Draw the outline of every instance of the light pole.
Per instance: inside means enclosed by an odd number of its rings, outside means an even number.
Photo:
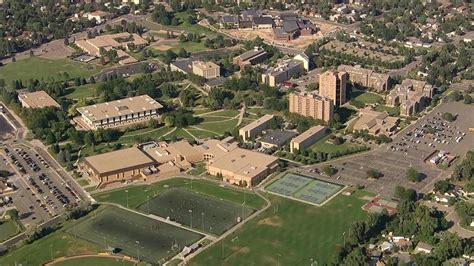
[[[128,195],[128,190],[125,190],[126,194],[126,204],[127,208],[129,208]]]
[[[212,226],[210,226],[209,230],[210,228],[210,233],[212,236]]]
[[[277,256],[277,266],[281,265],[280,264],[280,260],[281,254],[276,254]]]
[[[343,239],[344,249],[345,247],[345,233],[347,232],[343,232]]]
[[[193,213],[191,209],[189,209],[190,217],[190,227],[193,228]]]
[[[139,250],[139,246],[140,242],[139,241],[135,241],[137,249],[137,257],[138,261],[140,261]]]
[[[147,196],[147,210],[149,215],[150,213],[149,204],[149,200],[150,200],[149,196]]]
[[[201,213],[202,217],[202,230],[205,231],[204,222],[204,214],[205,216],[204,212]]]

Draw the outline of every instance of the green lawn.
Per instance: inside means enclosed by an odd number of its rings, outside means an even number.
[[[128,192],[128,200],[130,208],[135,208],[146,201],[148,197],[153,197],[157,195],[161,192],[169,188],[180,187],[191,189],[191,184],[192,182],[192,190],[211,196],[224,199],[238,204],[242,204],[244,195],[243,191],[237,188],[231,187],[221,187],[216,183],[204,180],[195,180],[191,182],[190,179],[182,178],[175,178],[162,181],[149,185],[134,186],[123,189],[109,191],[102,193],[93,194],[94,199],[100,202],[109,202],[119,204],[126,207],[127,197],[126,189]],[[259,209],[263,207],[265,203],[259,196],[253,193],[247,192],[245,196],[247,206],[255,209]]]
[[[212,117],[213,116],[224,116],[230,118],[231,118],[235,117],[239,115],[240,111],[236,110],[222,110],[218,111],[215,111],[211,113],[205,114],[207,113],[205,113],[201,115],[203,118],[208,116]]]
[[[358,191],[351,196],[339,195],[323,206],[318,207],[268,194],[266,195],[271,201],[273,206],[226,238],[198,255],[191,260],[190,265],[278,265],[278,254],[282,255],[279,259],[280,265],[310,265],[310,259],[316,260],[320,266],[330,263],[336,247],[343,245],[343,234],[354,221],[363,220],[368,216],[360,207],[366,202],[360,198],[367,193]]]
[[[131,266],[135,265],[135,264],[129,261],[115,258],[101,257],[87,257],[83,258],[71,259],[56,263],[53,265],[58,266],[83,266],[87,265],[100,266]]]
[[[227,131],[232,131],[233,128],[235,128],[238,122],[238,121],[237,117],[236,119],[232,119],[227,121],[210,123],[203,123],[196,125],[196,127],[214,132],[218,133],[222,135],[223,134]]]
[[[400,115],[400,107],[393,107],[382,105],[380,105],[376,107],[375,110],[381,112],[386,111],[389,115],[396,116]]]
[[[86,186],[90,184],[88,180],[84,179],[79,180],[77,181],[79,185],[84,186]]]
[[[99,67],[92,65],[76,62],[69,59],[47,59],[39,57],[33,57],[8,64],[0,68],[0,77],[4,79],[9,86],[12,80],[23,80],[24,84],[30,79],[43,79],[47,80],[52,77],[55,80],[64,80],[63,72],[67,72],[70,78],[81,77],[88,77],[100,71]]]
[[[72,99],[91,98],[95,97],[96,92],[97,84],[88,84],[83,86],[73,87],[67,88],[65,94],[66,94],[66,98]]]
[[[350,95],[350,99],[354,99],[360,102],[362,102],[366,104],[373,104],[379,102],[383,100],[383,97],[377,94],[369,92],[359,91],[352,91]]]
[[[42,265],[42,263],[51,259],[51,250],[54,258],[65,256],[69,256],[81,254],[104,252],[104,248],[103,245],[97,245],[87,241],[78,238],[76,239],[64,230],[72,226],[72,222],[67,222],[63,228],[40,239],[12,251],[0,258],[0,265]]]
[[[203,130],[200,130],[192,128],[187,128],[187,130],[197,138],[201,139],[212,138],[218,136],[220,136],[219,135],[212,132],[207,131]]]
[[[310,149],[316,152],[324,152],[328,153],[343,152],[353,147],[357,147],[358,146],[347,141],[339,145],[332,144],[325,142],[332,136],[330,135],[329,135],[324,138],[318,141],[310,147]]]
[[[17,224],[12,220],[7,220],[9,221],[5,221],[0,224],[0,242],[2,242],[20,233],[21,231]]]
[[[205,172],[206,172],[206,163],[204,162],[199,162],[191,169],[187,172],[188,174],[192,175],[197,176]]]

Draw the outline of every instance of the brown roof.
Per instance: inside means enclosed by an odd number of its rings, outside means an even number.
[[[292,140],[292,142],[296,143],[300,143],[304,141],[315,134],[321,131],[325,131],[326,129],[326,127],[319,125],[317,125],[312,127],[306,131],[302,133]]]
[[[223,157],[217,159],[212,163],[208,166],[228,171],[233,172],[233,174],[242,176],[253,177],[266,170],[273,164],[278,161],[277,157],[240,148],[237,148],[225,154]]]
[[[124,170],[134,168],[138,168],[150,166],[154,164],[153,160],[136,147],[115,151],[110,152],[98,155],[86,157],[84,160],[97,174],[101,175],[105,175],[108,173],[118,172]]]
[[[21,94],[17,97],[21,100],[27,104],[30,108],[42,108],[51,106],[53,107],[57,107],[59,108],[60,106],[55,100],[44,91],[38,91],[34,92]]]
[[[93,105],[77,108],[77,111],[92,121],[96,121],[108,118],[123,116],[132,114],[140,112],[148,111],[157,109],[161,109],[163,106],[151,97],[147,95],[143,95],[109,102]]]

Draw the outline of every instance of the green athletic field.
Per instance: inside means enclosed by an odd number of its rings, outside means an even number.
[[[69,229],[67,232],[72,235],[92,242],[105,247],[103,248],[114,248],[121,253],[130,256],[144,260],[151,263],[161,263],[169,259],[181,251],[184,246],[188,246],[196,242],[203,237],[202,235],[173,226],[117,207],[108,206],[88,216],[90,217],[82,221]]]
[[[339,195],[324,205],[320,207],[269,194],[264,195],[273,203],[271,207],[258,216],[247,223],[241,228],[213,246],[194,257],[187,265],[267,265],[281,265],[311,265],[311,259],[321,265],[329,265],[335,252],[336,246],[343,246],[343,234],[353,222],[366,219],[367,213],[360,208],[367,202],[361,198],[368,193],[357,191],[351,196]]]
[[[94,199],[100,202],[107,202],[119,204],[127,208],[127,199],[130,208],[136,208],[146,202],[148,198],[152,198],[169,189],[174,188],[184,188],[201,193],[202,194],[238,204],[242,204],[244,199],[244,191],[231,185],[223,187],[214,182],[203,180],[197,180],[191,181],[191,179],[180,177],[160,181],[149,185],[132,186],[115,190],[93,194]],[[253,209],[259,209],[265,206],[265,201],[259,196],[251,192],[245,193],[246,205]]]
[[[190,190],[181,188],[173,188],[160,193],[159,195],[140,205],[137,209],[145,213],[149,213],[172,220],[195,229],[219,235],[228,230],[240,221],[246,218],[252,214],[254,210],[245,205],[223,200]]]

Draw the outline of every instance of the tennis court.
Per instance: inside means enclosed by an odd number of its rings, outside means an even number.
[[[172,188],[165,191],[157,196],[142,204],[138,208],[141,212],[154,214],[158,216],[172,220],[182,224],[204,232],[220,235],[231,228],[236,224],[251,215],[255,210],[242,204],[238,204],[186,189],[182,188]]]
[[[270,192],[313,204],[320,205],[341,190],[344,186],[337,184],[293,173],[287,173],[282,177],[269,185],[265,189]]]
[[[88,216],[88,218],[80,222],[68,230],[68,233],[84,239],[104,246],[104,249],[109,248],[114,248],[121,253],[136,258],[138,257],[143,260],[153,264],[160,264],[168,260],[181,251],[184,246],[189,246],[202,238],[202,235],[161,222],[155,220],[117,207],[108,206]]]

